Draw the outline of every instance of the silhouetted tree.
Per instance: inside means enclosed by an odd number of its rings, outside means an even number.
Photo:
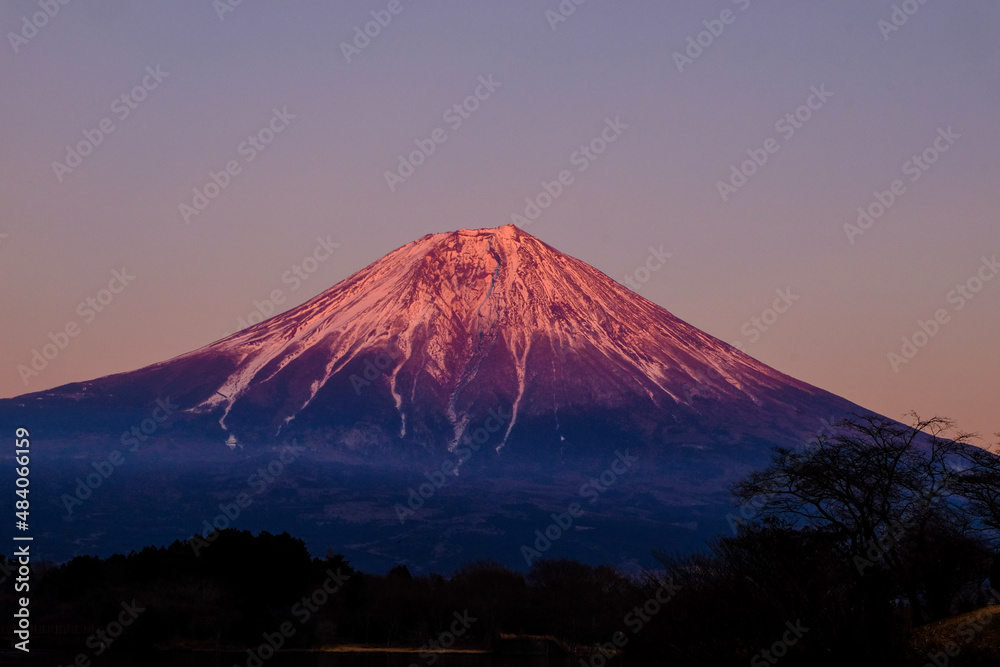
[[[781,664],[821,664],[830,647],[838,647],[844,657],[858,655],[861,647],[869,652],[892,641],[899,633],[893,631],[888,613],[879,619],[861,614],[859,598],[850,583],[852,566],[842,541],[837,534],[814,528],[799,529],[774,518],[739,527],[737,536],[722,538],[712,544],[709,553],[679,557],[657,554],[665,572],[656,576],[646,594],[651,597],[656,586],[673,585],[677,595],[646,623],[641,625],[632,618],[633,626],[641,628],[625,650],[629,659],[651,662],[658,658],[668,664],[691,665],[714,664],[746,664],[782,637],[790,625],[809,629],[790,651]]]
[[[969,512],[990,530],[990,537],[995,540],[1000,532],[1000,457],[993,451],[977,448],[970,448],[961,453],[968,467],[964,469],[959,477],[957,485],[961,494],[969,500]],[[1000,451],[1000,442],[993,449]]]
[[[910,427],[876,415],[861,416],[840,421],[836,434],[819,438],[816,445],[801,452],[777,447],[770,465],[734,485],[734,493],[740,501],[759,506],[763,515],[785,518],[800,525],[812,526],[841,536],[856,567],[858,588],[871,594],[870,604],[876,604],[882,586],[875,581],[884,570],[907,598],[914,622],[924,619],[925,601],[918,581],[908,569],[913,564],[902,555],[903,537],[920,540],[931,522],[943,519],[961,526],[964,517],[957,505],[957,477],[954,465],[969,448],[972,434],[956,432],[953,421],[943,418],[920,419],[915,413]]]
[[[478,619],[474,631],[477,636],[492,638],[502,632],[518,632],[524,629],[527,594],[525,578],[494,560],[480,559],[467,564],[455,571],[450,581],[457,603],[457,609],[468,608],[472,616]]]

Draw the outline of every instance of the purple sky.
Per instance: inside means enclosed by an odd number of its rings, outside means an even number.
[[[36,1],[11,0],[0,7],[0,115],[4,120],[0,143],[0,309],[3,313],[0,395],[9,396],[140,367],[200,347],[233,331],[277,289],[285,311],[394,249],[429,232],[504,225],[567,169],[573,180],[525,231],[623,281],[630,274],[641,295],[780,370],[897,419],[909,410],[950,416],[986,436],[1000,429],[995,409],[1000,390],[1000,280],[983,260],[1000,254],[1000,46],[1000,8],[995,1],[900,3],[894,17],[893,2],[585,2],[557,23],[558,0],[489,2],[268,2],[248,0],[219,16],[220,1],[75,0],[46,18]],[[405,180],[388,185],[385,174],[420,143],[435,149]],[[66,344],[38,375],[20,376],[51,335]],[[347,59],[341,47],[374,17],[392,19]],[[72,171],[56,166],[86,134],[101,141]],[[181,213],[213,179],[226,184],[198,215]],[[877,191],[888,206],[881,218],[849,234],[862,206],[878,213]],[[745,183],[722,194],[719,187],[750,155]],[[579,152],[603,133],[616,139],[600,154]],[[644,270],[651,247],[672,255],[655,271]],[[780,289],[796,297],[782,314],[768,313]],[[299,269],[321,239],[340,246]],[[98,313],[85,299],[112,297]],[[903,356],[903,336],[922,344]],[[445,112],[464,100],[471,111]]]

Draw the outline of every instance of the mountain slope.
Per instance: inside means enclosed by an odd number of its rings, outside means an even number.
[[[193,352],[136,371],[41,392],[32,396],[86,401],[95,396],[148,403],[158,396],[171,396],[191,422],[216,437],[250,442],[305,431],[337,437],[361,422],[376,426],[385,438],[418,442],[425,448],[454,447],[492,408],[510,416],[495,447],[499,451],[519,438],[563,444],[572,432],[589,439],[595,419],[622,433],[642,433],[645,441],[681,431],[698,437],[726,431],[750,432],[774,441],[803,440],[825,419],[861,409],[828,393],[784,375],[682,321],[583,262],[558,251],[512,225],[496,228],[432,234],[399,248],[302,305]]]
[[[476,557],[492,556],[511,566],[525,565],[520,547],[574,501],[586,509],[548,555],[576,557],[591,562],[653,565],[649,549],[692,550],[729,527],[730,483],[766,462],[774,445],[799,447],[859,406],[787,376],[689,325],[580,260],[568,256],[513,226],[427,235],[392,252],[302,305],[187,354],[145,368],[0,401],[0,423],[32,426],[34,483],[50,504],[34,523],[54,560],[188,538],[212,517],[231,518],[233,499],[248,493],[253,506],[238,515],[240,528],[291,532],[306,539],[315,554],[332,547],[362,567],[382,570],[404,561],[413,568],[447,570]],[[297,442],[303,448],[292,463],[281,462],[279,442]]]

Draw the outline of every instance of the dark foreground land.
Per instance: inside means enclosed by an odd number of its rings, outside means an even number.
[[[3,664],[56,665],[288,666],[434,665],[464,667],[515,665],[635,665],[658,664],[694,665],[901,664],[990,664],[1000,656],[1000,623],[993,623],[1000,607],[987,607],[914,628],[905,607],[887,607],[879,614],[852,611],[850,587],[837,582],[848,573],[838,571],[823,535],[804,540],[802,532],[764,525],[720,541],[712,555],[677,561],[664,557],[664,569],[638,578],[568,560],[537,560],[525,575],[489,561],[472,562],[449,576],[413,577],[403,565],[382,576],[357,572],[337,554],[313,559],[302,542],[290,536],[223,531],[197,553],[187,542],[106,558],[79,557],[61,566],[36,567],[31,657],[12,651],[0,655]],[[15,603],[8,588],[0,598],[5,617]],[[985,594],[965,602],[970,607],[991,601]]]
[[[105,558],[82,556],[57,566],[34,560],[30,574],[33,665],[246,665],[419,665],[487,666],[537,664],[540,659],[556,665],[811,665],[1000,665],[1000,557],[1000,457],[964,442],[968,436],[942,437],[952,423],[937,418],[907,427],[873,416],[843,423],[841,432],[802,451],[776,449],[770,464],[732,486],[739,505],[730,516],[732,535],[714,539],[701,554],[654,553],[655,567],[628,574],[612,567],[546,557],[545,548],[525,553],[526,573],[489,559],[467,562],[448,575],[413,573],[401,562],[383,575],[357,571],[339,552],[317,557],[296,537],[227,529],[173,544]],[[0,557],[0,568],[8,579],[0,595],[0,618],[11,619],[18,604],[10,585],[12,563]],[[15,664],[22,656],[4,654],[2,664]],[[63,653],[39,655],[43,648]]]

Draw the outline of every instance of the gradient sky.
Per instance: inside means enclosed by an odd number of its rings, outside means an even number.
[[[212,1],[79,0],[68,3],[15,52],[10,38],[40,6],[29,0],[7,0],[0,9],[0,119],[0,313],[0,396],[10,396],[136,368],[192,350],[231,333],[273,290],[282,289],[281,311],[299,304],[395,248],[430,232],[504,225],[564,169],[575,179],[526,231],[620,280],[645,264],[651,246],[673,254],[637,291],[678,316],[780,370],[896,419],[909,410],[949,416],[992,440],[1000,394],[1000,276],[959,309],[947,296],[1000,250],[1000,6],[994,0],[928,1],[886,38],[878,24],[894,14],[889,0],[832,2],[585,2],[553,29],[545,11],[558,11],[558,0],[463,3],[401,0],[402,11],[348,64],[340,46],[390,2],[244,2],[220,18]],[[383,174],[440,126],[448,139],[392,193]],[[907,188],[877,222],[850,243],[843,227],[897,178]],[[233,159],[242,170],[207,208],[186,225],[178,209]],[[724,203],[716,184],[773,136],[780,148]],[[106,117],[116,128],[60,183],[52,166]],[[941,308],[948,320],[908,363],[894,371],[887,357]],[[26,385],[16,369],[71,322],[79,333]],[[581,174],[570,155],[599,135],[608,117],[629,127]],[[296,116],[252,162],[237,148],[268,124],[276,107]],[[681,72],[673,57],[726,9],[731,23]],[[442,113],[475,92],[480,75],[501,85],[454,131]],[[948,128],[959,137],[915,183],[902,169]],[[788,140],[774,124],[806,102],[814,85],[833,93]],[[295,289],[281,277],[312,253],[320,236],[341,246]],[[90,321],[77,305],[98,294],[121,267],[136,278]],[[121,120],[111,105],[158,66],[169,75]],[[786,287],[799,299],[755,340],[746,333]]]

